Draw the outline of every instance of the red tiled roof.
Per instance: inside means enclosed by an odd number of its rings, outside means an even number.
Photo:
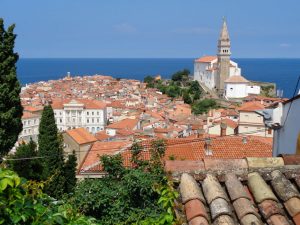
[[[227,83],[249,83],[249,81],[242,76],[238,75],[233,75],[235,76],[230,76],[229,78],[224,81]]]
[[[132,143],[133,142],[127,141],[105,142],[104,142],[96,141],[87,153],[80,168],[80,170],[89,170],[93,168],[94,166],[98,166],[100,162],[99,157],[99,156],[106,155],[112,155],[118,153],[121,149],[129,147]]]
[[[107,128],[116,129],[127,129],[132,130],[136,125],[137,127],[137,125],[139,121],[138,119],[131,119],[127,118],[125,119],[124,119],[120,121],[113,123],[107,126]]]
[[[22,119],[27,119],[41,117],[39,115],[28,112],[24,111],[26,112],[23,112]]]
[[[263,105],[259,102],[251,101],[253,102],[249,102],[243,103],[243,105],[238,108],[238,111],[247,111],[251,112],[252,111],[261,110],[265,108],[264,105]]]
[[[168,160],[173,157],[176,160],[200,160],[208,158],[215,159],[241,159],[245,157],[272,157],[272,145],[260,140],[261,139],[254,136],[247,136],[247,143],[244,144],[242,141],[243,137],[237,136],[226,136],[224,137],[212,138],[210,147],[209,148],[211,155],[206,155],[205,142],[203,139],[195,138],[196,139],[187,138],[183,138],[165,139],[166,146],[166,150],[164,160]],[[150,160],[150,154],[149,150],[151,147],[151,143],[153,139],[149,139],[141,142],[144,151],[142,151],[141,158],[144,160]],[[125,166],[131,167],[132,165],[130,160],[131,158],[131,152],[129,148],[128,148],[121,153],[123,158]],[[90,151],[87,155],[89,160],[94,162],[98,160],[97,154],[94,153],[94,151]],[[119,150],[109,150],[105,152],[102,151],[103,154],[115,154]],[[93,167],[93,171],[97,171],[97,168],[102,169],[99,167]],[[87,167],[90,162],[86,162],[84,165]],[[98,145],[103,144],[97,142],[93,145]],[[111,143],[115,142],[105,142],[105,144]]]
[[[78,144],[82,144],[89,143],[97,141],[97,139],[84,128],[77,128],[75,129],[67,130],[66,133],[75,140]]]
[[[107,105],[103,102],[97,100],[87,99],[53,99],[51,105],[53,109],[63,109],[64,105],[65,104],[69,104],[72,102],[77,102],[80,104],[84,104],[84,107],[87,109],[104,109],[106,106]]]
[[[215,121],[212,122],[218,124],[224,123],[228,126],[234,129],[238,126],[238,123],[232,120],[227,118],[225,118]]]
[[[105,140],[111,137],[108,135],[107,135],[105,131],[99,131],[101,132],[98,132],[95,134],[95,138],[96,136],[97,140],[101,140],[99,141],[104,140]]]
[[[218,56],[203,56],[203,57],[196,59],[195,62],[203,62],[207,63],[212,61],[218,58],[216,57]]]

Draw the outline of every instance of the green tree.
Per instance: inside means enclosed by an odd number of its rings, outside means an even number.
[[[65,192],[68,193],[72,193],[75,187],[76,183],[76,174],[77,158],[74,151],[73,152],[73,153],[69,155],[67,161],[65,162],[64,169],[65,187]]]
[[[193,103],[192,109],[193,113],[198,114],[200,114],[207,113],[209,109],[216,108],[218,107],[217,102],[215,100],[211,99],[204,99],[204,100],[197,102],[194,104]]]
[[[153,77],[149,75],[144,78],[144,83],[153,83],[155,79],[153,78],[155,77]]]
[[[190,84],[190,90],[192,93],[196,93],[197,92],[201,93],[200,86],[198,82],[199,81],[191,81]]]
[[[187,92],[189,91],[185,91],[183,94],[183,97],[184,103],[189,104],[193,103],[192,102],[192,100],[189,93]]]
[[[14,145],[16,143],[19,134],[22,130],[22,122],[21,120],[23,108],[22,108],[20,99],[19,95],[21,90],[21,87],[16,74],[16,63],[18,59],[18,54],[14,52],[14,47],[16,35],[15,36],[14,31],[15,25],[11,25],[6,31],[4,28],[4,24],[3,19],[0,18],[0,157],[6,155]]]
[[[178,86],[174,84],[169,86],[166,88],[166,93],[169,97],[174,98],[175,98],[181,95],[181,88]]]
[[[178,71],[172,75],[172,80],[175,81],[183,81],[187,80],[190,73],[191,72],[187,69],[185,69],[181,71]]]
[[[65,184],[65,180],[63,171],[64,165],[63,149],[63,145],[62,136],[59,137],[57,127],[55,121],[53,109],[50,105],[45,106],[42,114],[41,121],[39,127],[39,134],[38,138],[39,150],[38,149],[39,156],[43,157],[41,161],[43,167],[42,174],[42,179],[50,179],[45,188],[46,193],[53,197],[58,198],[64,193]]]
[[[22,177],[23,177],[29,180],[40,180],[40,172],[42,169],[42,167],[40,163],[40,159],[36,158],[37,159],[31,157],[37,157],[37,147],[35,142],[31,139],[29,143],[28,144],[24,143],[23,143],[16,149],[16,153],[11,157],[11,160],[9,160],[9,166]],[[27,161],[18,160],[23,158],[31,158],[33,159],[25,160]]]

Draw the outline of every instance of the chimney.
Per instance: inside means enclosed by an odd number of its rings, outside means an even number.
[[[202,137],[205,132],[204,129],[198,129],[197,132],[197,138],[200,138],[200,135]]]
[[[226,136],[226,134],[227,124],[222,122],[221,121],[220,127],[221,129],[220,136]]]

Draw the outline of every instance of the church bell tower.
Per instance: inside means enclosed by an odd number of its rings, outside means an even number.
[[[230,40],[226,22],[225,18],[223,18],[223,23],[220,35],[218,42],[218,55],[217,53],[218,59],[218,74],[216,86],[219,96],[223,96],[224,94],[224,82],[228,77],[229,79],[230,65],[230,57],[231,53],[230,48]]]

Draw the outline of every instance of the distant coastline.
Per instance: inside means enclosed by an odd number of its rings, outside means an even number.
[[[98,74],[111,76],[115,78],[122,78],[142,80],[146,75],[155,75],[159,74],[165,78],[170,78],[171,74],[181,69],[186,68],[193,72],[193,62],[194,58],[20,58],[18,64],[18,77],[23,85],[40,81],[44,81],[63,78],[69,72],[73,75],[91,75]],[[291,97],[295,83],[300,72],[300,58],[233,58],[241,67],[243,76],[250,80],[259,80],[265,82],[275,82],[278,89],[283,89],[284,93],[284,97]]]

